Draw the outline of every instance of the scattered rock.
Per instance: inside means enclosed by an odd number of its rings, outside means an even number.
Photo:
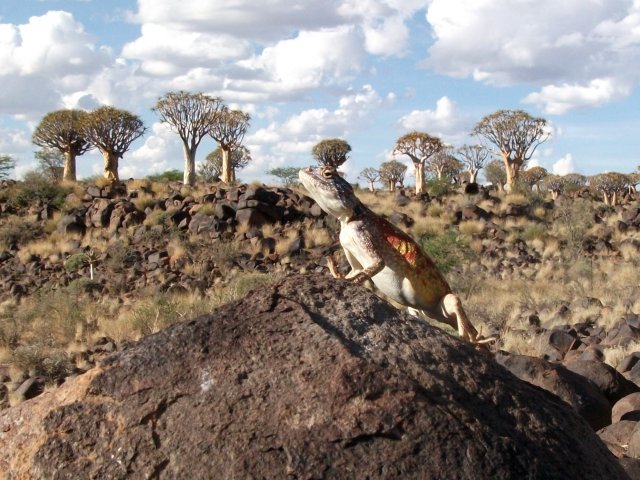
[[[496,361],[505,367],[520,379],[549,391],[555,394],[576,409],[578,413],[584,417],[595,431],[611,423],[611,404],[607,399],[590,381],[560,365],[551,363],[542,359],[528,356],[500,352],[496,356]]]
[[[605,427],[598,431],[597,434],[613,454],[620,458],[627,455],[630,440],[637,423],[636,421],[622,420]]]
[[[635,392],[624,397],[614,404],[611,415],[613,423],[624,420],[640,421],[640,392]]]
[[[640,391],[640,387],[628,380],[611,366],[599,361],[577,360],[569,362],[565,362],[564,365],[567,369],[584,377],[591,381],[604,395],[612,405],[622,398],[632,393]]]

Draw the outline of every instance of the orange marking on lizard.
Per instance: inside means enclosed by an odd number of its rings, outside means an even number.
[[[389,222],[377,217],[372,217],[378,225],[386,241],[414,268],[420,255],[418,246],[412,239],[402,232],[393,227]]]

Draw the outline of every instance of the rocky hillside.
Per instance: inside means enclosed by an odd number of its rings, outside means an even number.
[[[515,378],[485,354],[405,313],[399,311],[361,287],[320,275],[292,275],[239,301],[228,304],[208,315],[168,328],[105,360],[99,367],[38,398],[6,411],[0,418],[0,468],[7,478],[358,478],[625,479],[625,472],[584,420],[557,397]]]
[[[337,222],[325,216],[315,203],[299,191],[254,185],[231,187],[212,185],[187,190],[180,184],[156,184],[146,181],[131,181],[119,187],[88,185],[66,190],[61,198],[21,184],[4,184],[0,192],[0,403],[6,428],[31,405],[40,405],[42,418],[59,403],[79,401],[90,393],[65,394],[79,385],[86,389],[116,363],[144,361],[146,345],[160,359],[175,357],[167,353],[172,335],[194,335],[196,345],[202,329],[191,324],[162,333],[162,346],[144,337],[209,312],[229,301],[245,297],[252,288],[301,274],[318,274],[314,277],[294,277],[302,290],[310,282],[323,287],[306,293],[320,310],[333,284],[326,270],[326,256],[332,254],[346,268],[337,240]],[[584,191],[552,199],[535,192],[505,195],[483,189],[475,193],[454,192],[434,198],[359,191],[362,201],[416,238],[441,268],[462,298],[469,316],[485,335],[495,334],[500,340],[493,346],[496,362],[524,381],[554,394],[583,418],[633,478],[640,478],[640,286],[637,275],[640,268],[640,204],[632,196],[616,207],[607,207]],[[221,310],[223,317],[252,319],[257,307],[249,306],[255,293],[240,303],[245,310]],[[164,460],[154,455],[140,471],[169,468]],[[451,388],[471,389],[455,371]],[[49,438],[45,425],[36,422],[38,439]],[[320,327],[338,336],[340,329],[327,322]],[[176,359],[187,379],[192,367]],[[20,430],[17,437],[32,445],[31,436]],[[121,395],[104,387],[97,396]],[[293,466],[298,461],[284,450],[279,450]],[[268,345],[276,356],[282,339]],[[513,399],[502,405],[499,395],[491,401],[505,409]],[[505,428],[502,416],[490,428]],[[200,358],[197,353],[184,353],[185,359]],[[325,458],[346,459],[329,452]],[[394,441],[394,432],[381,438]],[[372,434],[361,432],[367,443]],[[352,322],[349,316],[334,321]],[[163,412],[169,399],[156,410]],[[153,430],[153,421],[142,424]]]

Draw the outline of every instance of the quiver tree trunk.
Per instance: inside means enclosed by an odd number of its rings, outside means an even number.
[[[230,150],[223,147],[222,150],[222,164],[221,181],[227,184],[232,184],[235,180],[235,173],[233,167],[231,163],[231,159]]]
[[[112,183],[119,181],[118,170],[118,163],[119,157],[116,153],[110,152],[102,152],[104,161],[104,177]]]
[[[513,191],[513,187],[515,187],[515,184],[518,178],[521,165],[513,162],[509,162],[505,160],[506,182],[509,191]]]
[[[76,182],[76,158],[75,160],[76,155],[70,151],[66,151],[64,154],[64,159],[63,180],[67,181]]]
[[[415,191],[416,195],[421,195],[424,191],[424,162],[414,162],[415,170]]]
[[[184,146],[184,154],[185,162],[184,167],[183,182],[185,185],[194,186],[196,180],[195,163],[195,159],[196,149],[190,149],[186,146]]]

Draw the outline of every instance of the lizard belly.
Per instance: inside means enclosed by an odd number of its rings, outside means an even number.
[[[407,278],[388,266],[385,266],[378,274],[374,275],[371,279],[377,288],[388,297],[397,302],[403,305],[411,306],[415,303],[416,299],[415,291],[412,287],[410,282]]]

